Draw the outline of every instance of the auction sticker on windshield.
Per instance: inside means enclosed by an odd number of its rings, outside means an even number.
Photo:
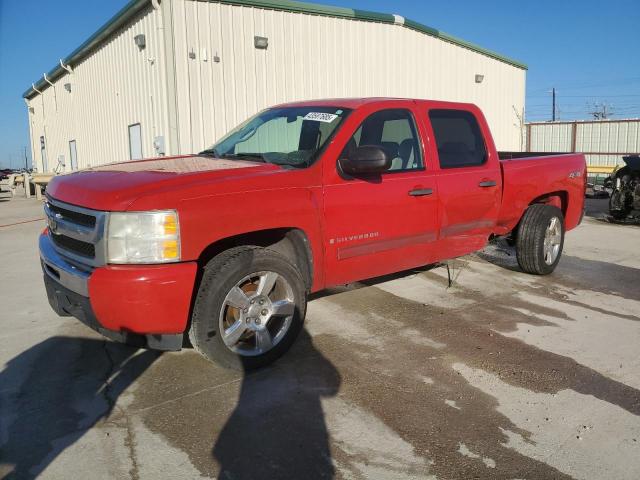
[[[305,115],[304,120],[309,120],[330,123],[338,117],[338,115],[334,114],[319,112],[310,112]]]

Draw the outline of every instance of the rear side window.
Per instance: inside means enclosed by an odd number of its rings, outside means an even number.
[[[441,168],[455,168],[477,166],[484,164],[487,158],[487,151],[481,131],[477,121],[472,113],[460,110],[437,109],[429,111],[429,116],[434,133]]]

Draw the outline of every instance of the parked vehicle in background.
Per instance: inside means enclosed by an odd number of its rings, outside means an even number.
[[[195,155],[113,164],[54,178],[48,188],[45,209],[50,226],[40,236],[40,252],[49,302],[60,315],[73,315],[110,338],[166,350],[179,350],[186,334],[195,348],[209,359],[230,366],[257,367],[272,362],[289,348],[303,326],[307,294],[335,285],[383,275],[463,255],[483,248],[492,237],[507,236],[515,244],[520,267],[530,274],[550,274],[561,258],[565,232],[577,226],[583,215],[586,168],[584,155],[574,154],[501,160],[482,112],[475,105],[419,100],[372,98],[293,103],[270,108],[249,119],[209,149]]]
[[[605,182],[605,186],[611,190],[609,205],[609,211],[611,216],[617,220],[622,220],[634,214],[640,214],[640,156],[634,155],[622,157],[626,166],[617,167],[609,178]]]

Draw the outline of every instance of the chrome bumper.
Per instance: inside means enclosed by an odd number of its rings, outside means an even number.
[[[85,297],[89,297],[88,286],[88,280],[91,273],[81,269],[72,264],[62,257],[56,250],[49,235],[41,234],[39,240],[39,244],[40,256],[44,273],[52,279],[72,291]]]

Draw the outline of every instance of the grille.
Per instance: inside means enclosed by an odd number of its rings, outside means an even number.
[[[95,258],[95,248],[93,244],[75,239],[64,235],[51,234],[51,237],[55,244],[62,248],[81,256],[88,258]]]
[[[95,227],[96,217],[91,215],[86,214],[79,212],[69,210],[53,204],[49,204],[49,209],[55,214],[60,214],[63,218],[78,224],[91,228]]]
[[[59,254],[65,257],[81,268],[94,268],[105,264],[105,243],[103,237],[108,216],[107,212],[100,211],[74,205],[68,204],[48,196],[45,206],[45,212],[48,218],[50,238]]]

